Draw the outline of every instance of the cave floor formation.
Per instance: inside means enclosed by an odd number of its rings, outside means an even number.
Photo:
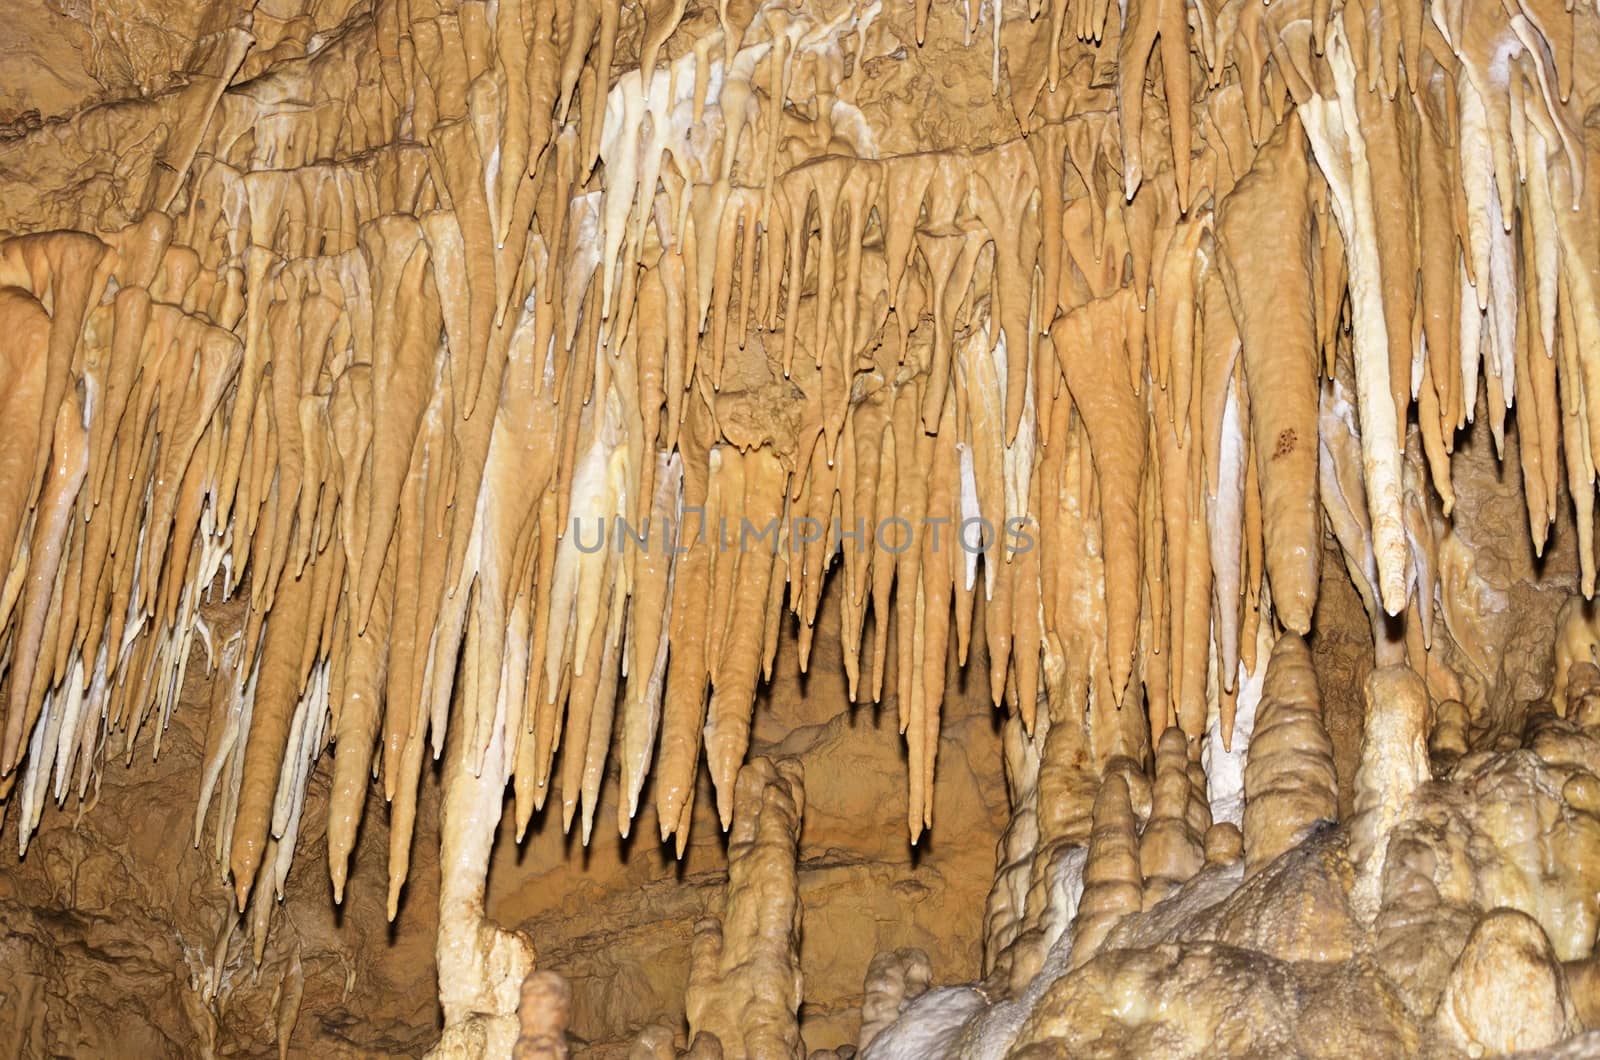
[[[1591,0],[722,0],[16,0],[0,20],[0,848],[0,1055],[15,1056],[770,1057],[1600,1056],[1600,616],[1593,605],[1600,432],[1600,5]]]

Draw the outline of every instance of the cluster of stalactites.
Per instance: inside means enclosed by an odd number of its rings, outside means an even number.
[[[1279,3],[1072,5],[1056,0],[1031,23],[985,8],[1022,135],[985,147],[888,154],[869,114],[872,68],[901,54],[904,21],[875,2],[810,12],[773,1],[735,11],[466,0],[445,11],[383,3],[316,54],[224,91],[244,51],[236,36],[159,158],[141,222],[116,232],[27,235],[0,243],[6,433],[0,458],[0,551],[13,559],[1,599],[7,685],[0,768],[26,840],[46,799],[86,790],[115,733],[126,750],[176,704],[195,642],[215,675],[196,840],[216,804],[215,851],[262,923],[287,874],[310,772],[331,742],[330,872],[338,895],[372,776],[391,803],[391,910],[406,874],[421,762],[460,724],[476,758],[500,748],[522,829],[554,790],[587,839],[612,749],[621,763],[620,829],[628,831],[651,768],[660,833],[685,843],[702,746],[727,825],[759,680],[771,673],[779,636],[796,629],[805,665],[827,572],[837,570],[851,694],[893,697],[909,748],[910,836],[928,826],[948,655],[967,661],[979,613],[993,696],[1033,726],[1041,703],[1096,772],[1177,724],[1194,758],[1210,716],[1229,744],[1240,676],[1256,672],[1261,628],[1310,629],[1326,518],[1375,619],[1403,610],[1429,641],[1453,432],[1483,407],[1497,436],[1520,395],[1522,477],[1536,544],[1554,517],[1559,462],[1577,507],[1586,590],[1592,588],[1592,482],[1600,438],[1587,395],[1600,348],[1600,250],[1584,136],[1590,8]],[[638,63],[614,79],[621,22],[640,20]]]

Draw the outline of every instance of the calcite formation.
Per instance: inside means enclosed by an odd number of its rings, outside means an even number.
[[[72,845],[51,829],[159,797],[107,779],[179,742],[185,826],[223,897],[198,946],[178,931],[191,982],[184,1020],[142,1023],[150,1052],[319,1049],[360,1017],[300,1017],[336,954],[294,909],[375,903],[404,920],[412,891],[436,908],[437,1005],[381,1047],[450,1055],[690,1055],[1441,1054],[1582,1047],[1595,1012],[1600,843],[1600,620],[1595,613],[1595,487],[1600,435],[1600,8],[1586,0],[989,0],[224,0],[52,6],[25,0],[0,63],[0,815],[17,842],[0,875],[17,986],[3,986],[20,1054],[105,1049],[61,1012],[72,909],[116,907],[57,853],[93,862],[115,837]],[[661,942],[687,972],[666,998],[614,918],[555,932],[565,980],[516,922],[517,876],[572,869],[573,905],[611,910],[582,873],[598,847],[687,865]],[[894,850],[844,826],[882,809],[870,777],[817,768],[859,732],[845,699],[898,730]],[[844,901],[801,897],[837,869],[872,905],[887,955],[807,979],[802,967],[864,944],[806,932]],[[995,845],[994,873],[947,880],[940,827]],[[790,665],[818,684],[837,659],[833,713],[773,696]],[[222,1017],[247,969],[276,983],[248,1021]],[[651,983],[652,1012],[603,995],[622,965]],[[996,709],[984,742],[968,695]],[[126,844],[163,852],[172,826]],[[326,891],[295,868],[325,857]]]
[[[517,1011],[519,1034],[511,1054],[514,1060],[565,1060],[569,1053],[565,1032],[570,1018],[571,988],[565,980],[554,972],[535,970],[529,972],[522,985]]]
[[[797,1021],[803,982],[797,953],[800,918],[795,852],[805,800],[802,770],[796,761],[755,758],[740,769],[729,849],[728,882],[721,911],[696,924],[685,1005],[694,1051],[717,1055],[803,1057]]]
[[[1254,873],[1296,844],[1318,823],[1338,819],[1336,777],[1331,743],[1324,726],[1320,694],[1309,652],[1300,636],[1288,632],[1275,644],[1266,669],[1244,776],[1245,801],[1242,824],[1246,873]]]

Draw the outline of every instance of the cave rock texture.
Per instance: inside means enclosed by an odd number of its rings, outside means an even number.
[[[1594,530],[1600,443],[1600,2],[1585,0],[11,0],[0,13],[0,1021],[0,1055],[855,1058],[1600,1055],[1600,641]]]

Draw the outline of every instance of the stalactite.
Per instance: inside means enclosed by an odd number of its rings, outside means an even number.
[[[967,663],[979,615],[1017,806],[988,916],[986,964],[1025,934],[1037,959],[1066,928],[1036,901],[1069,851],[1089,840],[1079,953],[1091,954],[1135,890],[1152,905],[1239,846],[1252,876],[1335,811],[1332,755],[1307,651],[1322,579],[1324,516],[1370,617],[1376,657],[1351,847],[1371,906],[1388,830],[1434,760],[1454,768],[1486,726],[1455,697],[1429,707],[1435,600],[1456,642],[1461,551],[1449,536],[1456,436],[1480,415],[1499,452],[1514,432],[1530,544],[1545,555],[1563,492],[1574,502],[1580,591],[1559,614],[1552,705],[1585,724],[1593,710],[1594,467],[1600,456],[1600,259],[1592,139],[1594,11],[1583,5],[1243,3],[1029,4],[1029,20],[1002,19],[1002,5],[882,5],[518,3],[413,6],[378,0],[290,61],[234,25],[213,34],[173,92],[96,107],[0,139],[0,536],[1,806],[15,805],[23,849],[48,799],[86,798],[111,755],[160,745],[199,643],[214,674],[194,829],[230,878],[238,908],[263,925],[290,872],[310,775],[333,744],[327,871],[341,901],[372,778],[389,802],[389,914],[406,883],[424,761],[446,757],[451,816],[493,834],[486,808],[511,783],[519,836],[553,792],[588,844],[615,749],[625,836],[651,779],[660,835],[684,852],[703,755],[723,828],[736,831],[755,702],[795,616],[808,661],[825,580],[837,565],[851,696],[893,701],[907,753],[905,822],[911,843],[932,827],[948,654]],[[901,63],[942,26],[987,20],[1001,138],[904,122],[870,91],[879,63]],[[471,920],[483,837],[450,834],[451,900]],[[230,598],[246,605],[241,628],[218,631],[203,616]],[[1139,851],[1122,850],[1127,822],[1147,817]]]
[[[1321,551],[1320,507],[1315,490],[1316,382],[1317,358],[1313,340],[1309,209],[1303,192],[1309,177],[1298,121],[1292,118],[1280,124],[1225,203],[1217,222],[1224,276],[1241,335],[1244,367],[1250,395],[1250,424],[1254,449],[1261,457],[1261,485],[1267,565],[1277,612],[1285,626],[1303,635],[1309,631],[1316,597]]]

